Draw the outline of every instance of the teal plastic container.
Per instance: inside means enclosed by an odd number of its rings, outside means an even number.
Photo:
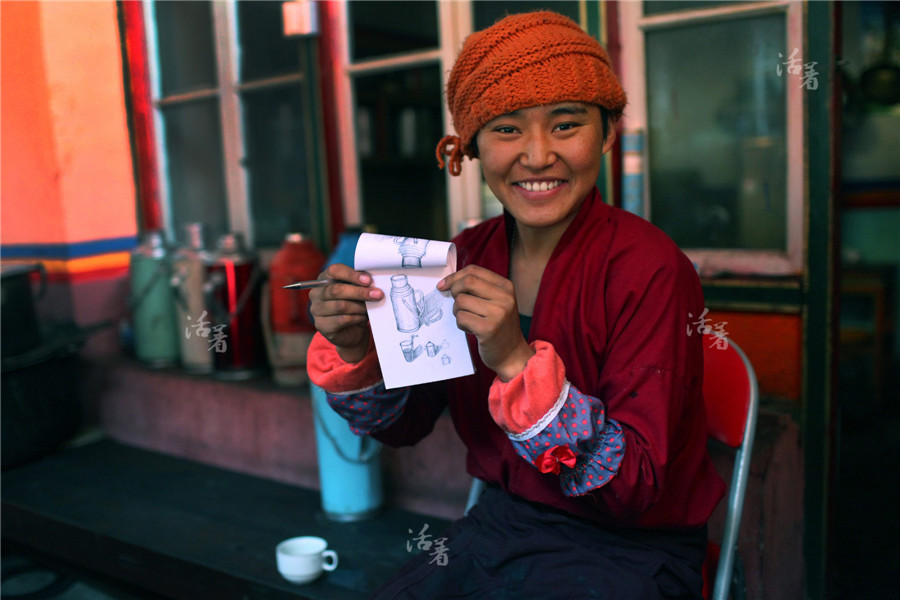
[[[350,429],[348,423],[329,406],[324,390],[310,383],[316,438],[323,511],[327,518],[336,521],[354,521],[368,518],[376,514],[383,504],[383,492],[381,458],[381,444],[371,437],[355,435]],[[338,262],[353,266],[356,244],[361,232],[349,231],[342,235],[335,250],[325,266]]]
[[[366,519],[378,512],[383,502],[383,491],[381,461],[381,444],[368,436],[358,436],[352,433],[347,422],[328,406],[325,392],[317,386],[311,384],[311,388],[323,511],[330,520],[346,522]]]

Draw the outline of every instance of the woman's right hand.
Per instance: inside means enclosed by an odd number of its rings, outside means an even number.
[[[371,334],[365,302],[382,300],[385,292],[373,286],[373,277],[364,271],[356,271],[344,264],[333,264],[320,274],[319,279],[331,279],[336,281],[326,286],[312,289],[310,293],[310,311],[314,318],[316,329],[335,346],[342,359],[349,363],[355,363],[362,359],[367,351]]]

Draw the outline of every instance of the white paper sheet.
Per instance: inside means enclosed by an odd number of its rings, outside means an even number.
[[[439,292],[435,286],[442,278],[456,271],[456,248],[452,243],[416,238],[363,233],[360,237],[355,252],[355,269],[368,271],[373,277],[375,286],[384,292],[385,298],[378,302],[367,302],[367,309],[385,385],[387,389],[453,378],[472,374],[474,369],[465,334],[458,328],[452,311],[453,299],[449,292]]]

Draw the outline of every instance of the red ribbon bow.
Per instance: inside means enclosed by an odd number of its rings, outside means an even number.
[[[540,472],[558,474],[561,469],[560,464],[564,465],[569,468],[573,468],[576,465],[577,459],[573,451],[566,446],[555,446],[538,456],[536,460],[536,466]]]

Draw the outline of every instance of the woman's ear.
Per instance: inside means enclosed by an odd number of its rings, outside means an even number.
[[[607,120],[606,137],[603,144],[602,153],[604,155],[612,149],[617,137],[617,131],[616,129],[617,119],[611,116],[607,116]]]

